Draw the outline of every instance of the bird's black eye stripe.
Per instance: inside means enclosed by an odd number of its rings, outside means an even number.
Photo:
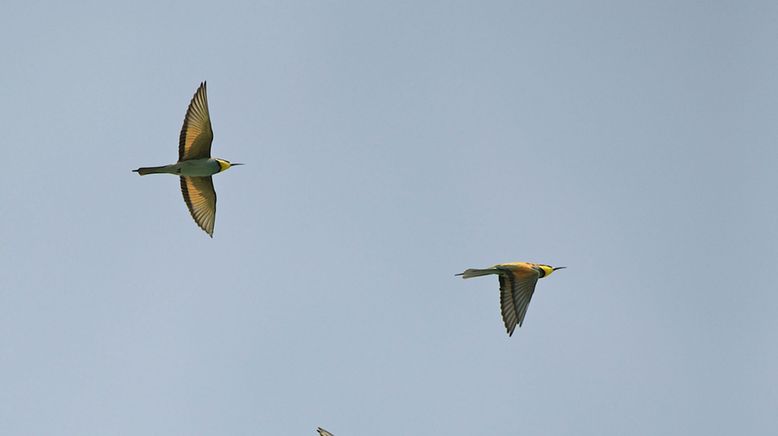
[[[546,274],[544,269],[539,267],[538,269],[539,277],[539,278],[543,278]]]

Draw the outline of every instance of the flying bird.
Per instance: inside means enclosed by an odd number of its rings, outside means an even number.
[[[318,427],[317,430],[320,436],[334,436],[333,434],[324,429],[320,427]]]
[[[494,274],[498,275],[500,286],[500,295],[502,318],[508,334],[511,337],[517,325],[522,326],[528,306],[538,280],[551,274],[555,271],[567,267],[553,267],[548,265],[523,262],[514,262],[494,265],[490,268],[482,269],[468,269],[455,276],[461,276],[465,279]]]
[[[180,176],[181,190],[188,209],[197,225],[213,238],[217,198],[211,176],[235,166],[242,165],[218,158],[211,158],[211,148],[213,136],[206,92],[206,83],[202,82],[190,102],[179,138],[179,157],[178,162],[174,164],[155,167],[142,167],[132,171],[142,176],[150,174],[171,174]]]

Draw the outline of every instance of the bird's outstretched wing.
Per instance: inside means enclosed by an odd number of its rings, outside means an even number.
[[[500,296],[502,317],[508,334],[511,336],[515,329],[516,325],[522,326],[525,315],[539,277],[537,272],[532,270],[524,271],[519,271],[499,268]]]
[[[324,429],[320,427],[318,427],[317,430],[320,436],[334,436],[333,434]]]
[[[201,228],[212,237],[215,223],[216,203],[217,198],[211,177],[185,177],[180,177],[181,183],[181,189],[184,199],[193,218],[200,228]]]
[[[193,97],[188,108],[179,138],[179,161],[204,158],[210,158],[210,150],[213,139],[213,135],[209,113],[206,90],[206,83],[202,82]]]

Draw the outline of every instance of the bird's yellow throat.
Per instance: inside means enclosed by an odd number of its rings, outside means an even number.
[[[216,159],[220,167],[220,172],[224,171],[232,166],[231,165],[229,162],[221,159]]]
[[[545,265],[538,265],[538,267],[544,271],[544,277],[548,276],[553,272],[553,268],[549,266]]]

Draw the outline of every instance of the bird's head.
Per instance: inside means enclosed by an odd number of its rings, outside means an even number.
[[[216,159],[220,167],[219,173],[220,172],[222,172],[228,169],[233,166],[236,166],[243,165],[245,164],[239,163],[230,163],[229,161],[222,159]]]
[[[565,267],[554,267],[547,265],[542,264],[538,264],[537,266],[539,274],[539,277],[542,278],[548,276],[557,270],[567,268]]]

